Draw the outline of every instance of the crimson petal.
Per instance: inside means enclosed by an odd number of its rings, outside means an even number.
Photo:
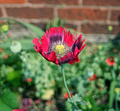
[[[41,46],[43,50],[43,51],[48,52],[49,45],[48,38],[47,38],[45,33],[43,37],[42,35],[41,42]]]
[[[50,61],[56,63],[57,63],[57,59],[56,54],[53,50],[48,56],[47,58],[49,62]]]
[[[68,33],[64,32],[64,41],[68,46],[69,47],[70,47],[74,44],[75,40],[74,36],[72,35],[74,34],[70,34],[70,30]]]
[[[38,36],[37,38],[34,38],[32,42],[33,42],[35,50],[38,52],[41,52],[41,44],[39,42]]]

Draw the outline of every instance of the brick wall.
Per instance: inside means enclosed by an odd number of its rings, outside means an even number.
[[[55,17],[59,16],[61,19],[64,18],[66,19],[66,25],[64,26],[72,28],[77,31],[86,34],[108,34],[107,27],[112,24],[113,28],[112,34],[116,34],[120,32],[120,28],[119,24],[120,18],[120,0],[0,0],[0,16],[3,17],[10,17],[27,22],[33,23],[41,27],[42,28],[44,28],[47,21],[50,21]],[[64,3],[64,7],[63,5]]]

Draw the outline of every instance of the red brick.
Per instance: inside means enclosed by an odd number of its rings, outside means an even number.
[[[69,8],[67,9],[59,9],[58,12],[60,18],[64,18],[70,20],[106,20],[107,18],[107,14],[108,10],[98,9],[93,9],[79,8]]]
[[[2,16],[2,12],[0,7],[0,18]]]
[[[104,5],[111,6],[109,5],[114,6],[112,5],[116,6],[120,6],[120,0],[83,0],[83,4],[86,5]]]
[[[6,8],[7,12],[7,15],[11,17],[22,18],[32,18],[30,19],[35,18],[47,18],[52,19],[53,17],[53,8],[36,8],[25,7],[21,8]]]
[[[25,0],[0,0],[0,4],[9,4],[7,3],[12,4],[21,4],[25,3]]]
[[[72,29],[76,31],[77,31],[78,26],[74,24],[70,23],[65,23],[65,28]]]
[[[112,10],[111,15],[111,20],[114,21],[118,21],[119,20],[120,22],[120,10]]]
[[[120,35],[120,26],[118,25],[113,25],[112,28],[113,26],[112,34],[118,34],[119,33]]]
[[[109,26],[105,25],[93,24],[83,24],[81,27],[81,32],[82,32],[86,34],[95,34],[93,33],[100,34],[107,34],[108,32],[108,28],[107,27]]]
[[[106,24],[101,25],[99,24],[92,24],[88,23],[90,24],[83,24],[81,27],[81,32],[87,34],[108,34],[108,26],[110,25]],[[113,26],[112,34],[116,34],[120,32],[119,29],[120,28],[119,25],[113,25],[112,28]]]
[[[27,0],[31,3],[40,3],[44,4],[42,3],[49,4],[67,4],[74,5],[79,3],[79,0]]]

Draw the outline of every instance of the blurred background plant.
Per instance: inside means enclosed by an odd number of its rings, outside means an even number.
[[[63,81],[60,70],[60,67],[52,63],[46,61],[37,53],[33,49],[32,39],[37,36],[41,37],[43,33],[42,29],[39,28],[31,24],[26,23],[11,19],[4,19],[6,23],[1,25],[0,32],[0,107],[0,111],[5,111],[3,110],[9,111],[20,108],[24,108],[30,111],[39,111],[37,110],[46,111],[64,111],[70,111],[70,105],[66,99],[67,99],[65,95],[66,91],[64,87]],[[87,45],[86,49],[81,52],[79,56],[81,61],[72,65],[65,64],[65,72],[67,83],[72,95],[74,95],[77,93],[86,100],[87,105],[78,105],[84,111],[120,111],[120,41],[116,44],[110,39],[112,28],[110,25],[108,28],[108,43],[106,43]],[[63,25],[64,27],[65,21],[58,18],[55,18],[52,22],[47,24],[46,29],[54,26],[58,27]],[[23,32],[23,36],[19,35],[14,32],[19,26],[23,28],[29,34],[25,35]],[[12,102],[8,103],[9,99]],[[78,98],[78,103],[80,100]]]

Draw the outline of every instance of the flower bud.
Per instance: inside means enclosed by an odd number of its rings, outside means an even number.
[[[10,47],[10,49],[13,53],[17,53],[21,51],[22,47],[20,42],[16,41],[13,41]]]
[[[2,28],[3,31],[6,32],[9,30],[8,25],[3,25]]]
[[[112,31],[113,29],[113,27],[112,26],[108,26],[108,31]]]

